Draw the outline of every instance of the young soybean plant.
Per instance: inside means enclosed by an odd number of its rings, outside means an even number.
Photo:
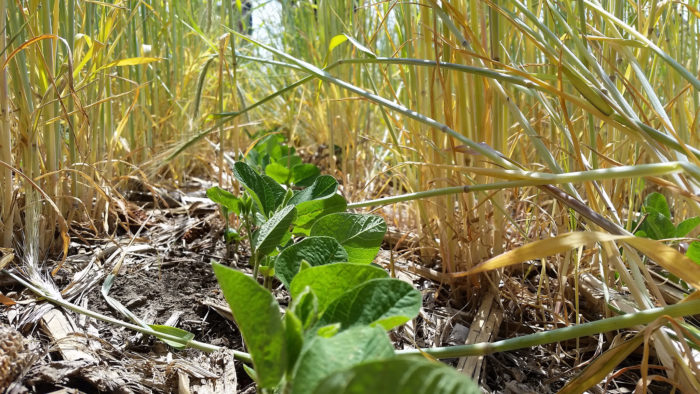
[[[273,132],[263,131],[262,134],[253,136],[258,141],[246,156],[240,159],[257,171],[271,177],[279,183],[287,185],[292,184],[298,187],[306,187],[311,185],[321,174],[319,168],[313,164],[303,163],[301,157],[296,154],[295,148],[285,144],[285,137],[277,132]]]
[[[293,301],[283,314],[273,294],[248,275],[217,263],[213,263],[213,268],[253,362],[253,369],[247,369],[262,391],[298,394],[369,392],[394,393],[479,393],[478,387],[465,376],[442,364],[421,358],[397,357],[386,332],[416,317],[421,307],[421,294],[408,283],[388,277],[386,271],[371,264],[378,251],[386,231],[386,224],[380,216],[347,213],[345,199],[337,193],[338,183],[332,176],[321,175],[306,189],[299,191],[286,190],[270,177],[258,174],[244,162],[234,164],[234,174],[252,202],[248,211],[240,210],[248,227],[255,272],[262,272],[268,285],[275,275],[289,291]],[[300,242],[292,243],[292,234],[306,236]],[[240,200],[239,207],[247,205]]]

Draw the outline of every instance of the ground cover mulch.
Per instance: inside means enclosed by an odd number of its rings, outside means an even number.
[[[76,332],[58,341],[44,318],[53,308],[7,276],[0,277],[0,291],[4,296],[0,315],[0,386],[8,393],[46,392],[162,393],[255,392],[255,386],[238,361],[226,349],[244,350],[240,335],[230,316],[210,265],[213,259],[250,273],[247,250],[244,244],[227,248],[222,241],[223,222],[216,207],[204,195],[208,182],[197,181],[175,193],[153,189],[125,192],[132,215],[130,224],[118,230],[111,239],[96,239],[89,229],[74,229],[69,255],[64,267],[53,279],[59,289],[80,286],[80,291],[70,301],[83,307],[125,321],[129,319],[109,305],[101,291],[109,273],[117,274],[108,294],[145,323],[171,325],[192,332],[199,341],[222,347],[221,351],[207,353],[192,349],[176,350],[155,339],[118,326],[60,309]],[[410,250],[387,242],[376,260],[400,278],[410,282],[423,293],[424,307],[416,320],[390,333],[397,349],[464,344],[479,305],[479,294],[459,291],[419,273],[422,269],[440,271],[440,261],[422,261]],[[613,338],[602,335],[597,339],[584,338],[577,342],[556,344],[485,356],[481,365],[480,387],[487,393],[548,393],[557,391]],[[501,293],[497,300],[505,317],[493,337],[499,340],[542,330],[542,315],[532,299],[540,277],[506,277],[500,285]],[[630,367],[606,384],[607,392],[628,393],[639,377],[637,366],[640,355],[635,355],[625,363]],[[279,284],[274,292],[282,307],[289,302],[288,293]],[[82,357],[77,357],[60,346],[69,341]],[[652,392],[663,392],[669,387],[651,386]],[[44,264],[49,271],[55,262],[48,258]],[[460,360],[443,360],[457,367]],[[602,383],[593,391],[603,392]]]

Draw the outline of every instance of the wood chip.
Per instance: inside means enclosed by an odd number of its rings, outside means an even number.
[[[72,361],[79,360],[84,360],[97,363],[97,359],[92,355],[81,350],[84,346],[78,339],[78,334],[83,334],[69,319],[62,311],[54,308],[43,315],[42,320],[42,325],[47,333],[53,340],[64,360],[68,360]]]
[[[497,337],[498,331],[503,317],[503,313],[495,299],[497,294],[493,291],[486,294],[480,307],[471,325],[465,344],[472,344],[491,341]],[[472,356],[459,358],[457,369],[466,375],[471,377],[477,383],[480,377],[484,356]]]

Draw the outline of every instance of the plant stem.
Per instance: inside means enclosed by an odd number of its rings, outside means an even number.
[[[2,202],[0,202],[0,218],[3,222],[4,226],[0,232],[0,246],[8,248],[12,246],[13,226],[14,216],[12,213],[12,193],[14,189],[11,169],[7,168],[3,168],[0,172],[0,187],[2,187]],[[0,72],[0,160],[12,164],[12,142],[9,118],[9,98],[7,84],[7,71],[3,68]],[[0,54],[0,62],[4,63],[6,58],[6,14],[7,4],[6,0],[0,0]]]
[[[227,236],[229,229],[230,224],[229,221],[229,214],[227,210],[224,213],[223,211],[225,220],[224,237],[224,241],[226,249],[226,259],[230,258],[231,254],[231,246]]]
[[[259,258],[258,254],[254,251],[251,256],[251,258],[253,261],[253,278],[257,280],[260,261],[259,263]],[[252,246],[251,244],[251,248],[252,250]]]
[[[693,300],[664,307],[654,308],[646,310],[573,326],[523,336],[494,342],[484,342],[470,345],[404,350],[397,351],[397,355],[404,356],[425,353],[433,357],[440,359],[470,356],[478,356],[500,352],[509,351],[577,338],[617,330],[648,324],[661,317],[667,316],[674,318],[697,314],[700,309],[700,300]]]
[[[431,197],[470,192],[479,191],[501,189],[528,186],[531,181],[508,181],[495,183],[479,185],[469,185],[449,187],[417,192],[365,201],[347,204],[347,209],[352,209],[373,206],[385,205]]]
[[[371,206],[384,205],[425,198],[452,194],[504,189],[517,187],[559,184],[597,180],[664,175],[679,172],[684,170],[689,171],[692,163],[668,162],[639,165],[623,166],[612,168],[558,174],[531,172],[515,170],[500,170],[490,171],[492,176],[501,176],[514,178],[521,177],[525,179],[492,183],[449,187],[417,192],[348,204],[347,208],[351,209]],[[479,169],[483,173],[487,170]]]
[[[265,274],[263,282],[263,287],[268,290],[271,291],[271,283],[272,285],[271,277]]]

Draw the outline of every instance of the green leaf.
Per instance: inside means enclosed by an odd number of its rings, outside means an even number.
[[[224,207],[230,212],[232,212],[238,215],[240,212],[241,200],[231,193],[217,186],[215,186],[210,188],[206,190],[207,197],[214,202]]]
[[[292,394],[299,394],[310,393],[323,379],[332,374],[353,366],[359,362],[382,359],[393,356],[394,349],[386,333],[380,328],[376,327],[372,328],[364,326],[348,330],[330,338],[316,337],[305,347],[299,359],[293,380]],[[333,390],[326,393],[334,393]]]
[[[311,266],[318,266],[335,262],[347,261],[348,255],[342,246],[334,239],[330,237],[309,237],[283,250],[277,257],[274,264],[276,275],[284,285],[288,288],[293,278],[299,271],[302,260],[306,260]]]
[[[690,244],[687,251],[686,252],[686,256],[692,260],[696,263],[700,264],[700,242],[696,241],[691,243]]]
[[[237,180],[244,186],[258,206],[259,210],[267,217],[271,212],[275,210],[284,197],[285,192],[284,188],[271,178],[266,176],[261,176],[245,163],[241,162],[235,162],[233,173]]]
[[[271,210],[267,213],[273,212],[281,206],[285,196],[287,192],[280,184],[270,177],[266,175],[262,175],[261,178],[265,186],[269,191],[268,195],[271,201]]]
[[[420,358],[394,358],[365,362],[348,369],[334,373],[322,381],[312,393],[317,394],[333,393],[338,394],[363,393],[381,393],[404,394],[422,393],[441,394],[481,394],[481,389],[465,375],[446,365]]]
[[[213,263],[213,269],[225,298],[229,305],[237,325],[252,359],[259,385],[264,388],[276,387],[281,380],[287,366],[287,349],[286,338],[278,303],[273,295],[260,285],[253,279],[242,273],[217,263]]]
[[[265,174],[273,179],[277,182],[282,184],[286,184],[290,179],[291,171],[286,167],[276,162],[268,164],[265,168]]]
[[[248,364],[243,363],[242,365],[244,370],[246,373],[252,380],[257,382],[257,375],[254,369],[247,365]]]
[[[263,146],[266,152],[269,155],[271,163],[279,160],[290,153],[290,148],[284,145],[284,136],[277,134],[276,135],[272,135],[267,138]]]
[[[666,200],[665,196],[657,192],[654,192],[647,196],[645,200],[644,207],[645,212],[655,212],[660,214],[664,216],[669,219],[671,218],[670,210]]]
[[[295,192],[290,188],[291,189],[287,189],[281,205],[288,205],[289,200],[295,195]]]
[[[676,233],[676,228],[669,218],[658,212],[649,212],[645,218],[640,229],[646,232],[650,238],[656,240],[675,237]]]
[[[259,270],[260,274],[264,277],[267,277],[274,276],[274,267],[272,267],[260,264],[262,265],[259,266]]]
[[[313,236],[330,236],[334,238],[345,248],[348,253],[348,262],[357,263],[371,263],[378,252],[387,229],[384,219],[380,216],[348,213],[335,213],[321,217],[312,227],[310,233]]]
[[[329,45],[328,51],[329,53],[333,51],[333,49],[342,43],[346,41],[347,41],[348,37],[344,34],[339,34],[333,37],[332,37],[330,42]]]
[[[241,234],[234,228],[230,228],[230,227],[225,230],[224,235],[225,243],[229,244],[233,242],[237,242],[241,240],[242,238]]]
[[[127,58],[113,61],[101,67],[96,71],[98,71],[112,67],[119,67],[139,65],[146,64],[163,60],[162,58],[144,57],[134,57],[132,58]]]
[[[288,358],[287,371],[291,373],[293,370],[303,346],[303,335],[302,322],[293,312],[287,311],[284,317],[284,324]]]
[[[182,329],[170,326],[164,325],[149,325],[149,327],[158,332],[182,338],[184,342],[182,343],[160,338],[164,342],[170,346],[176,349],[182,349],[187,346],[186,342],[188,342],[194,338],[194,334]]]
[[[317,319],[319,310],[318,307],[318,300],[316,295],[308,286],[292,298],[292,303],[290,307],[291,311],[300,319],[303,329],[307,329],[315,324]]]
[[[262,160],[261,154],[256,150],[251,150],[245,157],[244,159],[246,164],[250,166],[252,168],[260,169],[262,168],[261,164]],[[235,164],[234,167],[235,169]]]
[[[388,330],[403,324],[418,315],[422,301],[421,293],[407,283],[397,279],[387,278],[381,278],[368,281],[344,293],[333,301],[325,310],[316,326],[323,326],[334,323],[340,323],[342,330],[359,325],[381,326]]]
[[[638,237],[649,238],[650,238],[646,231],[642,230],[639,230],[635,232],[634,235]]]
[[[297,205],[297,218],[294,223],[295,227],[295,233],[305,234],[309,234],[310,229],[317,220],[322,217],[330,214],[345,211],[347,207],[347,202],[344,197],[338,194],[335,194],[327,198],[302,202]]]
[[[364,264],[340,263],[334,263],[310,268],[306,270],[299,272],[291,283],[290,292],[292,299],[294,299],[304,292],[306,288],[310,288],[316,295],[318,299],[318,311],[322,313],[329,304],[344,293],[372,279],[383,278],[388,277],[388,273],[380,268]]]
[[[303,164],[298,164],[292,167],[292,181],[295,186],[302,187],[306,187],[312,184],[315,180],[320,174],[320,170],[316,165],[305,163],[301,163]]]
[[[297,165],[302,164],[302,159],[298,156],[293,154],[291,155],[287,155],[282,157],[278,160],[275,162],[281,165],[285,166],[285,168],[291,169]]]
[[[266,255],[273,251],[281,242],[285,237],[296,216],[296,208],[293,206],[286,206],[274,215],[260,227],[255,238],[253,246],[254,251],[261,257]]]
[[[676,231],[676,237],[681,238],[686,236],[700,224],[700,217],[693,217],[683,221],[677,226]]]
[[[329,325],[323,326],[319,328],[318,329],[316,333],[317,336],[325,338],[329,338],[334,336],[340,331],[341,325],[338,323],[334,323]]]
[[[338,188],[338,183],[336,179],[329,175],[324,175],[317,178],[311,186],[294,195],[289,201],[288,204],[293,205],[297,205],[301,203],[320,199],[329,198],[335,194]]]

